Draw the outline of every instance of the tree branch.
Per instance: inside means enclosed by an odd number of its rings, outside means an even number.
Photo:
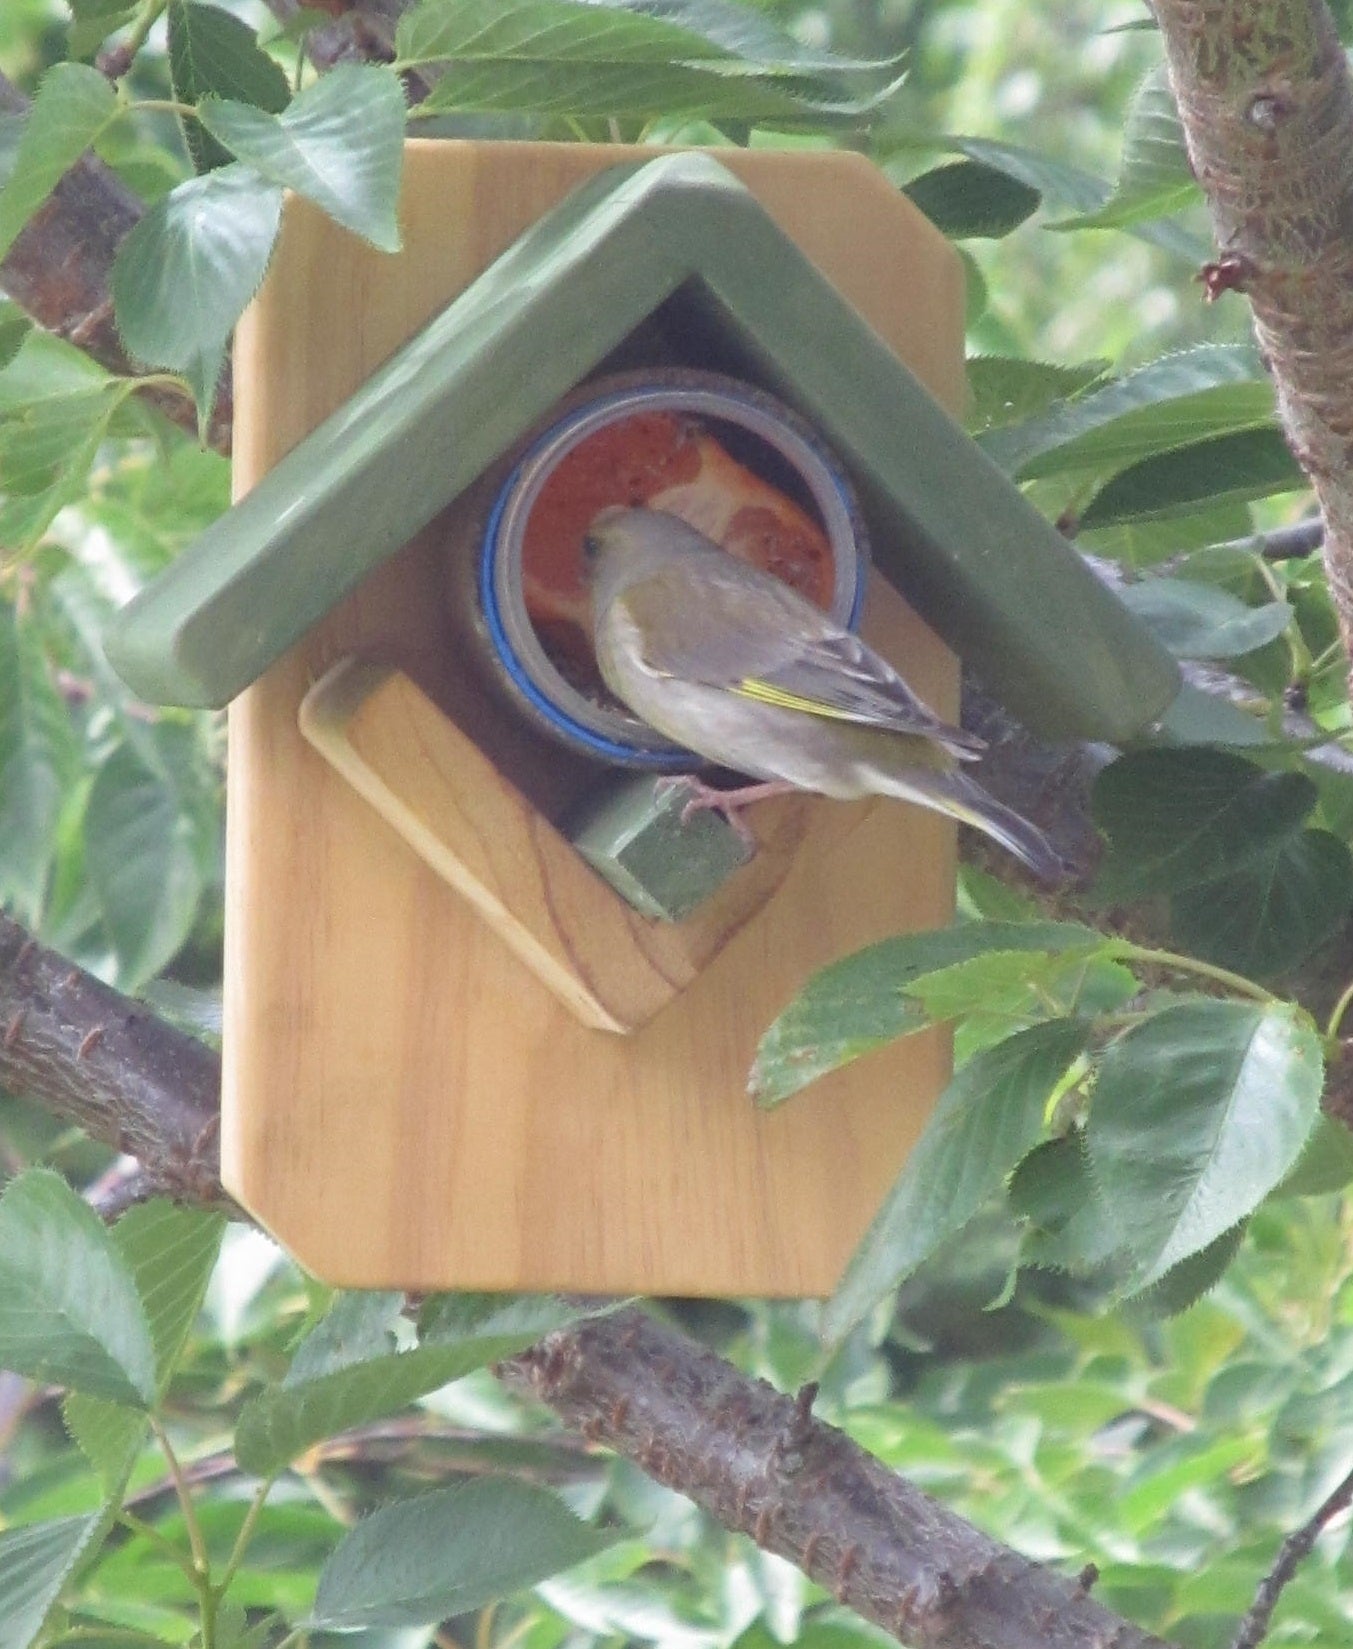
[[[1251,301],[1258,341],[1274,377],[1281,417],[1294,453],[1314,485],[1326,523],[1324,562],[1346,642],[1353,640],[1353,256],[1353,86],[1334,22],[1322,0],[1153,0],[1192,164],[1209,206],[1221,256],[1202,273],[1210,297],[1227,290],[1243,291]]]
[[[0,266],[0,289],[42,326],[73,344],[111,373],[134,376],[137,369],[124,349],[114,321],[109,282],[113,261],[122,240],[144,213],[140,202],[109,168],[88,153],[60,180],[51,196],[19,234]],[[196,434],[196,414],[190,393],[158,385],[141,390],[140,396],[174,422]],[[227,450],[232,406],[228,374],[224,376],[211,430],[212,444]],[[28,108],[28,99],[0,73],[0,113],[18,113]]]
[[[1350,1472],[1303,1525],[1286,1538],[1272,1567],[1262,1581],[1233,1641],[1232,1649],[1257,1649],[1269,1631],[1272,1615],[1283,1589],[1293,1579],[1300,1564],[1311,1553],[1319,1536],[1336,1516],[1353,1504],[1353,1472]]]
[[[213,1051],[34,941],[18,924],[0,913],[0,1089],[34,1099],[53,1115],[79,1125],[93,1138],[138,1158],[148,1178],[145,1188],[198,1204],[230,1205],[220,1186],[216,1132],[219,1112],[219,1060]]]
[[[553,1335],[502,1369],[509,1382],[532,1391],[589,1440],[604,1443],[767,1549],[789,1558],[862,1614],[918,1649],[1163,1649],[1161,1643],[1093,1602],[1076,1580],[1061,1577],[991,1539],[908,1484],[836,1430],[812,1419],[809,1401],[788,1399],[633,1309]],[[54,1115],[77,1123],[97,1139],[138,1156],[147,1187],[190,1202],[219,1205],[229,1200],[219,1182],[215,1139],[220,1065],[214,1052],[30,939],[16,923],[0,915],[0,1089],[33,1099]]]

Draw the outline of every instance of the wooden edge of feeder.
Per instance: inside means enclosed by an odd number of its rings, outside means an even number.
[[[756,856],[686,922],[654,922],[632,909],[592,870],[569,840],[502,776],[478,746],[399,669],[349,657],[336,664],[312,686],[299,707],[299,727],[309,744],[362,796],[420,858],[467,901],[548,989],[586,1026],[621,1034],[637,1030],[688,985],[706,963],[780,885],[802,837],[805,801],[793,797],[758,808]]]

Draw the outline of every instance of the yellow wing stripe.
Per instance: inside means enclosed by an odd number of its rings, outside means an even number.
[[[745,678],[733,686],[732,690],[740,695],[764,703],[820,716],[825,718],[852,721],[859,718],[829,704],[793,693],[756,678]]]

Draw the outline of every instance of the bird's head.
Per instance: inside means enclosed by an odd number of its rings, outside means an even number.
[[[608,506],[599,512],[588,528],[582,540],[585,575],[590,579],[594,577],[607,552],[623,545],[627,519],[639,513],[621,506]]]

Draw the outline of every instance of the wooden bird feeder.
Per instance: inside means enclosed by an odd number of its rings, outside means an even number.
[[[918,1035],[831,1077],[772,1115],[753,1110],[744,1087],[757,1039],[815,969],[877,939],[950,920],[955,842],[947,820],[897,803],[766,802],[749,814],[758,849],[749,860],[717,820],[680,828],[645,780],[562,744],[486,670],[471,568],[495,509],[546,432],[604,383],[730,381],[825,453],[873,550],[863,631],[940,713],[957,714],[958,652],[1015,713],[1047,736],[1126,740],[1159,717],[1178,691],[1174,665],[950,419],[962,396],[962,271],[948,244],[869,163],[850,153],[641,152],[610,146],[415,141],[407,151],[402,254],[381,256],[300,200],[289,200],[272,270],[235,340],[235,506],[115,624],[107,651],[133,689],[160,703],[230,706],[222,1169],[228,1189],[314,1273],[345,1286],[813,1296],[829,1291],[927,1119],[950,1068],[943,1034]],[[708,433],[696,469],[774,516],[767,542],[828,530],[812,491]],[[673,447],[637,492],[652,507],[711,508]]]

